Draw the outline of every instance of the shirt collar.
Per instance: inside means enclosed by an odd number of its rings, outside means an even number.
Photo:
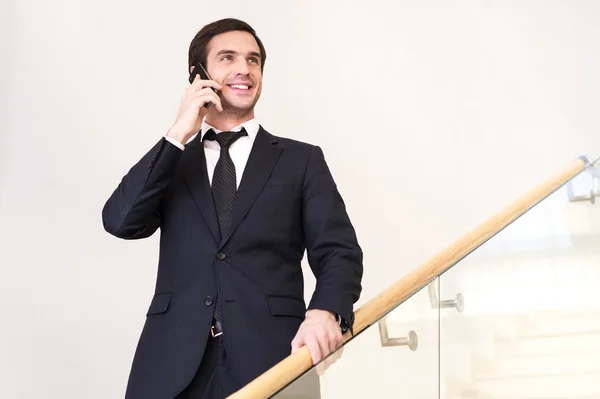
[[[244,127],[251,141],[253,141],[257,135],[260,126],[256,118],[252,118],[252,119],[241,124],[230,130],[233,131],[240,131]],[[203,139],[208,130],[213,129],[218,135],[221,131],[207,123],[204,118],[200,132],[201,136],[200,138]]]

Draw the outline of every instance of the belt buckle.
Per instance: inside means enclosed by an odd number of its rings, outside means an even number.
[[[215,338],[219,336],[223,335],[223,333],[222,331],[217,333],[215,333],[215,326],[213,325],[212,324],[210,330],[212,338]]]

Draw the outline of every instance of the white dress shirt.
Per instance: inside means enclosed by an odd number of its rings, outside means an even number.
[[[236,169],[236,179],[238,188],[255,139],[259,129],[259,122],[254,118],[246,122],[233,128],[231,131],[240,131],[243,126],[248,135],[240,138],[233,143],[230,147],[229,152]],[[220,146],[217,141],[207,140],[203,142],[209,180],[211,186],[215,167],[218,161],[220,154]],[[218,135],[221,131],[208,124],[204,119],[199,133],[203,139],[208,130],[213,129]],[[181,143],[169,137],[165,137],[165,139],[182,150],[185,148]],[[190,141],[195,138],[197,134],[190,139]]]

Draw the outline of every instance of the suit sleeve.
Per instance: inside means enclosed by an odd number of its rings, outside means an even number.
[[[183,152],[178,148],[162,138],[138,163],[133,166],[123,178],[104,206],[102,212],[103,225],[106,231],[117,237],[125,239],[139,239],[151,236],[160,227],[160,202],[171,181]]]
[[[353,322],[353,305],[359,299],[362,287],[361,283],[363,271],[363,253],[357,241],[356,235],[346,210],[345,205],[324,158],[322,150],[318,147],[313,147],[308,161],[303,190],[303,224],[309,264],[316,278],[316,289],[307,308],[328,310],[342,317],[351,326]]]

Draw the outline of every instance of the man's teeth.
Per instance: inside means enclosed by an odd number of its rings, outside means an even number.
[[[249,86],[245,85],[231,85],[230,87],[234,88],[235,89],[239,89],[248,90],[249,88]]]

